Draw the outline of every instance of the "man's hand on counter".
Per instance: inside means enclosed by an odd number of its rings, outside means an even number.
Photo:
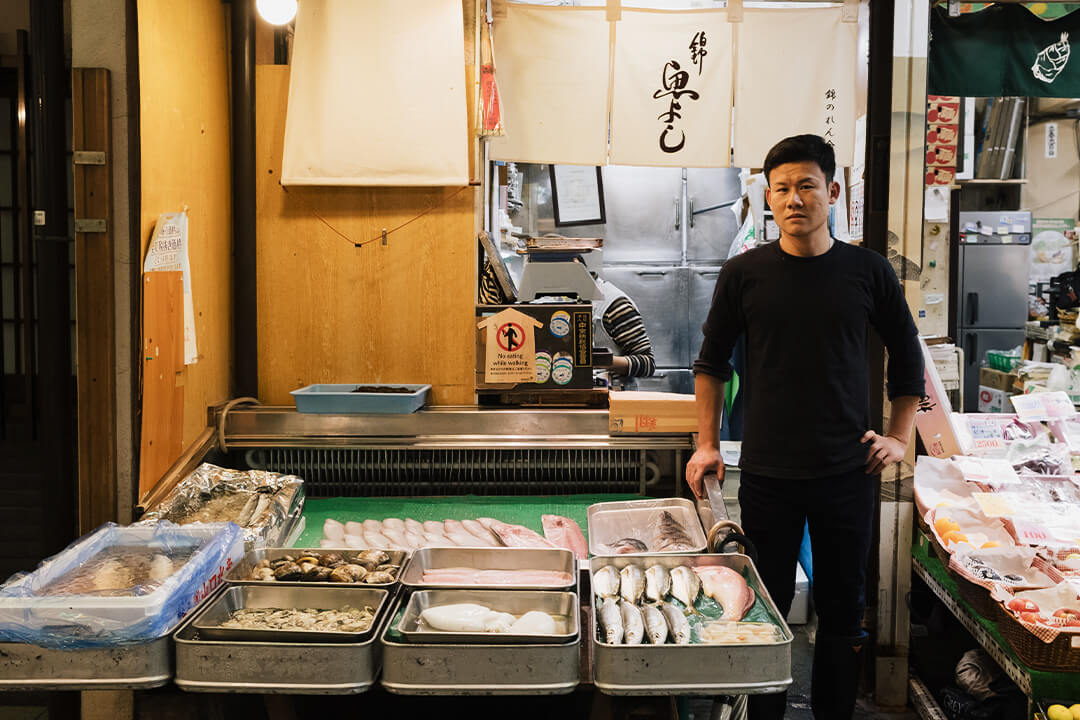
[[[700,499],[705,497],[703,482],[704,475],[709,472],[716,472],[721,485],[723,484],[724,474],[724,467],[719,450],[717,447],[699,446],[688,462],[686,468],[686,479],[689,486],[696,497]]]

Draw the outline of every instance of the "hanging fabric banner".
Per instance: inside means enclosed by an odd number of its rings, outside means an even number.
[[[842,7],[812,9],[745,9],[743,22],[738,29],[737,75],[735,83],[734,164],[739,167],[761,167],[768,151],[776,142],[788,136],[805,133],[819,134],[834,146],[838,166],[850,166],[854,160],[856,69],[858,64],[857,43],[858,23],[842,21]],[[807,38],[817,39],[808,45]]]
[[[732,27],[725,10],[679,11],[644,10],[624,8],[621,21],[615,25],[611,143],[611,163],[623,165],[690,167],[727,167],[730,163],[730,129],[732,82]]]
[[[978,97],[1047,97],[1070,98],[1080,97],[1080,58],[1071,59],[1071,43],[1080,40],[1080,12],[1074,12],[1054,20],[1042,20],[1020,5],[999,4],[977,12],[949,18],[946,8],[939,7],[932,10],[928,73],[928,92],[932,94]]]
[[[364,0],[304,0],[299,6],[293,50],[283,153],[282,183],[288,185],[468,185],[468,156],[467,97],[465,85],[464,23],[460,0]]]
[[[530,6],[509,3],[506,17],[495,24],[496,64],[505,136],[491,138],[489,147],[491,159],[510,161],[594,165],[605,165],[607,149],[607,111],[610,30],[605,7],[564,7]]]

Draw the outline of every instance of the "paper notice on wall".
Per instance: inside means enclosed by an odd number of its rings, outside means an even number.
[[[683,11],[678,12],[624,8],[621,22],[615,23],[615,38],[611,132],[611,162],[615,164],[680,167],[727,167],[730,163],[730,129],[733,55],[732,27],[725,10]]]
[[[858,23],[842,22],[842,8],[837,6],[829,8],[797,9],[745,9],[743,22],[738,29],[735,92],[734,165],[738,167],[762,167],[768,149],[785,137],[805,133],[818,134],[834,146],[837,166],[852,166],[855,153],[856,88]],[[806,38],[828,39],[813,44],[810,52]],[[791,81],[792,71],[797,71],[799,82]]]
[[[188,238],[188,218],[186,212],[161,214],[156,223],[144,264],[144,272],[152,272],[181,271],[183,280],[184,364],[194,364],[198,358],[189,260],[187,244]]]

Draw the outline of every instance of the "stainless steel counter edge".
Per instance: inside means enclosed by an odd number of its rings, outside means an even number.
[[[291,406],[244,406],[229,410],[225,419],[225,439],[228,447],[404,447],[422,449],[448,448],[599,448],[646,449],[690,449],[690,434],[654,435],[613,435],[608,432],[608,411],[595,409],[493,409],[470,406],[443,406],[427,408],[407,415],[330,415],[299,413]],[[218,422],[218,410],[211,419]]]

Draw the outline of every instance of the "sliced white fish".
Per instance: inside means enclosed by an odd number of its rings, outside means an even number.
[[[366,529],[363,523],[357,522],[349,521],[345,523],[344,533],[351,535],[363,535]]]
[[[643,605],[642,610],[647,636],[652,644],[663,644],[665,643],[669,633],[667,622],[662,611],[655,606],[651,605]]]
[[[319,543],[321,549],[335,548],[340,546],[345,542],[344,539],[335,541],[327,538],[322,538]]]
[[[636,604],[639,600],[645,588],[645,575],[640,566],[635,564],[631,564],[624,567],[620,572],[620,595],[627,603]]]
[[[599,623],[602,630],[605,642],[609,644],[621,644],[624,632],[621,613],[618,605],[614,599],[610,598],[606,598],[599,609]]]
[[[427,545],[426,540],[422,532],[417,532],[407,529],[405,532],[405,539],[411,549],[416,550],[423,548]]]
[[[646,587],[645,588],[645,595],[648,600],[654,603],[659,603],[663,601],[664,597],[668,595],[671,589],[671,578],[670,574],[666,568],[660,565],[651,565],[645,572]]]
[[[487,517],[482,517],[476,519],[479,523],[489,530],[493,530],[493,526],[501,523],[496,519]]]
[[[346,534],[343,538],[344,545],[349,548],[366,549],[370,547],[369,543],[364,535],[356,535]]]
[[[554,635],[556,630],[555,620],[548,613],[536,610],[527,612],[523,615],[512,624],[509,631],[516,634]]]
[[[364,531],[377,532],[381,533],[383,529],[383,525],[380,521],[372,519],[368,519],[363,521]]]
[[[405,518],[404,523],[406,531],[412,531],[421,534],[425,531],[423,524],[411,518]]]
[[[689,623],[683,611],[668,602],[661,605],[661,610],[668,625],[669,631],[676,644],[689,644],[691,631]]]
[[[389,529],[401,532],[403,534],[405,530],[405,524],[403,520],[398,518],[387,518],[382,521],[382,525],[384,529]]]
[[[645,629],[644,620],[640,609],[635,605],[624,600],[619,603],[624,632],[624,643],[632,645],[641,644],[645,633]]]
[[[467,531],[461,523],[456,520],[448,519],[444,521],[444,531],[445,536],[456,544],[463,547],[476,547],[481,546],[479,539]]]
[[[341,523],[331,518],[327,518],[324,523],[323,528],[323,534],[325,538],[333,540],[342,540],[345,534],[345,526]]]
[[[455,543],[446,538],[444,535],[424,532],[425,547],[457,547]]]
[[[384,527],[380,533],[392,543],[400,547],[407,547],[408,545],[404,536],[404,531],[391,528]]]
[[[701,586],[700,578],[688,566],[679,566],[671,570],[671,595],[691,609],[700,592]]]
[[[376,531],[366,531],[362,534],[364,539],[370,548],[379,549],[396,549],[395,544],[390,540],[380,533]]]
[[[467,519],[460,522],[466,531],[475,536],[483,543],[490,546],[495,547],[501,546],[502,542],[498,538],[493,532],[475,520]]]
[[[614,598],[619,595],[620,581],[620,576],[618,570],[613,566],[607,565],[594,572],[592,579],[593,593],[603,599]]]
[[[423,524],[424,530],[429,533],[444,534],[444,526],[442,522],[434,521],[425,521]]]

